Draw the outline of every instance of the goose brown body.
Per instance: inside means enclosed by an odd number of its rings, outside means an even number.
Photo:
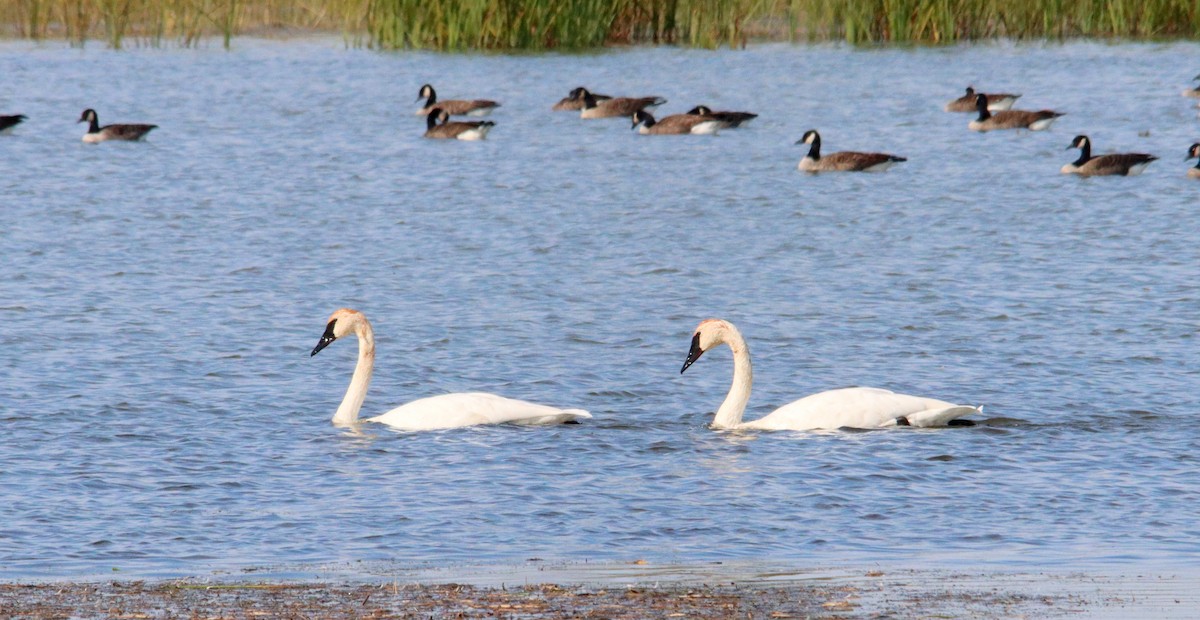
[[[434,108],[427,116],[427,130],[424,135],[425,138],[438,139],[478,140],[485,139],[487,134],[495,123],[491,121],[449,121],[449,114],[438,108]]]
[[[1077,148],[1081,150],[1080,158],[1073,162],[1063,166],[1061,172],[1065,174],[1076,174],[1082,176],[1134,176],[1139,174],[1152,162],[1159,159],[1155,156],[1143,153],[1127,153],[1092,156],[1090,139],[1085,135],[1078,135],[1067,148]]]
[[[1047,128],[1059,117],[1064,114],[1051,110],[1030,111],[1026,110],[1003,110],[993,114],[988,110],[986,96],[982,94],[976,94],[976,109],[979,114],[978,118],[970,122],[968,126],[971,130],[983,132],[994,130],[1017,129],[1028,129],[1034,131],[1043,130]]]
[[[83,142],[96,143],[110,140],[129,141],[139,141],[151,131],[159,126],[151,124],[112,124],[101,127],[98,122],[98,114],[92,109],[85,109],[78,122],[89,122],[88,132],[82,138]]]
[[[674,135],[697,134],[712,134],[726,124],[710,116],[686,114],[678,114],[665,117],[658,122],[649,112],[638,111],[633,114],[633,123],[632,127],[638,129],[639,133],[646,135]]]
[[[896,163],[907,161],[906,158],[884,153],[843,151],[824,155],[820,154],[821,138],[817,130],[808,130],[797,144],[805,143],[810,145],[809,153],[798,163],[798,169],[809,172],[857,171],[880,172],[886,170]]]

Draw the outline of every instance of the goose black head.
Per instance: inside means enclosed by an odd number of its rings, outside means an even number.
[[[642,110],[637,110],[632,116],[632,124],[631,129],[635,129],[640,125],[650,129],[656,122],[653,116],[649,113]]]
[[[794,144],[811,144],[820,140],[819,133],[815,130],[808,130],[803,134],[802,138]]]

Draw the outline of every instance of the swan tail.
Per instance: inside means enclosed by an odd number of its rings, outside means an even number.
[[[946,408],[924,411],[904,416],[910,426],[917,427],[936,427],[949,425],[952,421],[963,416],[982,412],[982,406],[954,406]]]
[[[593,418],[591,414],[585,410],[579,409],[565,409],[560,412],[555,414],[532,417],[514,421],[513,423],[520,425],[536,426],[571,423],[583,419],[588,419]]]

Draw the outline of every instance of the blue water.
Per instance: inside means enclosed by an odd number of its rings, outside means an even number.
[[[1200,134],[1193,102],[1178,96],[1195,72],[1196,44],[983,45],[942,49],[869,50],[764,45],[737,52],[634,48],[591,55],[479,56],[345,50],[337,40],[244,41],[233,49],[107,51],[10,42],[0,45],[1,111],[31,118],[0,143],[0,578],[186,574],[313,562],[512,563],[529,559],[681,562],[752,559],[807,566],[884,562],[915,567],[1189,567],[1200,559],[1200,357],[1200,183],[1186,178],[1183,155]],[[712,351],[680,377],[694,325],[711,316],[735,321],[750,342],[757,378],[747,419],[819,389],[866,384],[986,407],[980,425],[966,429],[750,433],[711,432],[706,426],[731,381],[729,350]],[[356,359],[354,342],[339,342],[310,359],[330,312],[345,305],[373,320],[379,352],[365,416],[441,391],[484,390],[593,412],[587,424],[538,429],[499,427],[407,434],[369,426],[356,433],[330,425]],[[639,137],[624,120],[586,122],[548,107],[579,84],[610,94],[667,96],[660,116],[700,104],[761,114],[748,128],[711,137]],[[423,140],[413,101],[422,82],[433,82],[443,96],[500,99],[493,134],[482,144]],[[1019,106],[1068,112],[1049,132],[967,132],[969,116],[940,111],[967,86],[1024,93]],[[794,169],[805,149],[792,144],[808,128],[821,129],[826,150],[883,150],[910,158],[886,174],[807,176]],[[1089,133],[1098,151],[1147,151],[1161,156],[1142,177],[1081,179],[1058,174],[1074,134]],[[75,121],[84,107],[97,108],[101,122],[159,123],[146,143],[85,145]]]

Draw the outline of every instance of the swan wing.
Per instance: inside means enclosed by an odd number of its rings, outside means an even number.
[[[565,409],[483,393],[454,393],[423,398],[406,404],[366,421],[381,423],[402,430],[436,430],[488,424],[501,424],[542,425],[562,423],[592,417],[588,412],[580,409]]]
[[[940,426],[952,419],[977,410],[972,407],[964,407],[943,401],[892,392],[884,389],[865,387],[853,387],[820,392],[787,404],[761,419],[745,423],[743,427],[768,430],[805,430],[849,428],[876,428],[896,425],[898,418],[905,417],[912,426]]]

